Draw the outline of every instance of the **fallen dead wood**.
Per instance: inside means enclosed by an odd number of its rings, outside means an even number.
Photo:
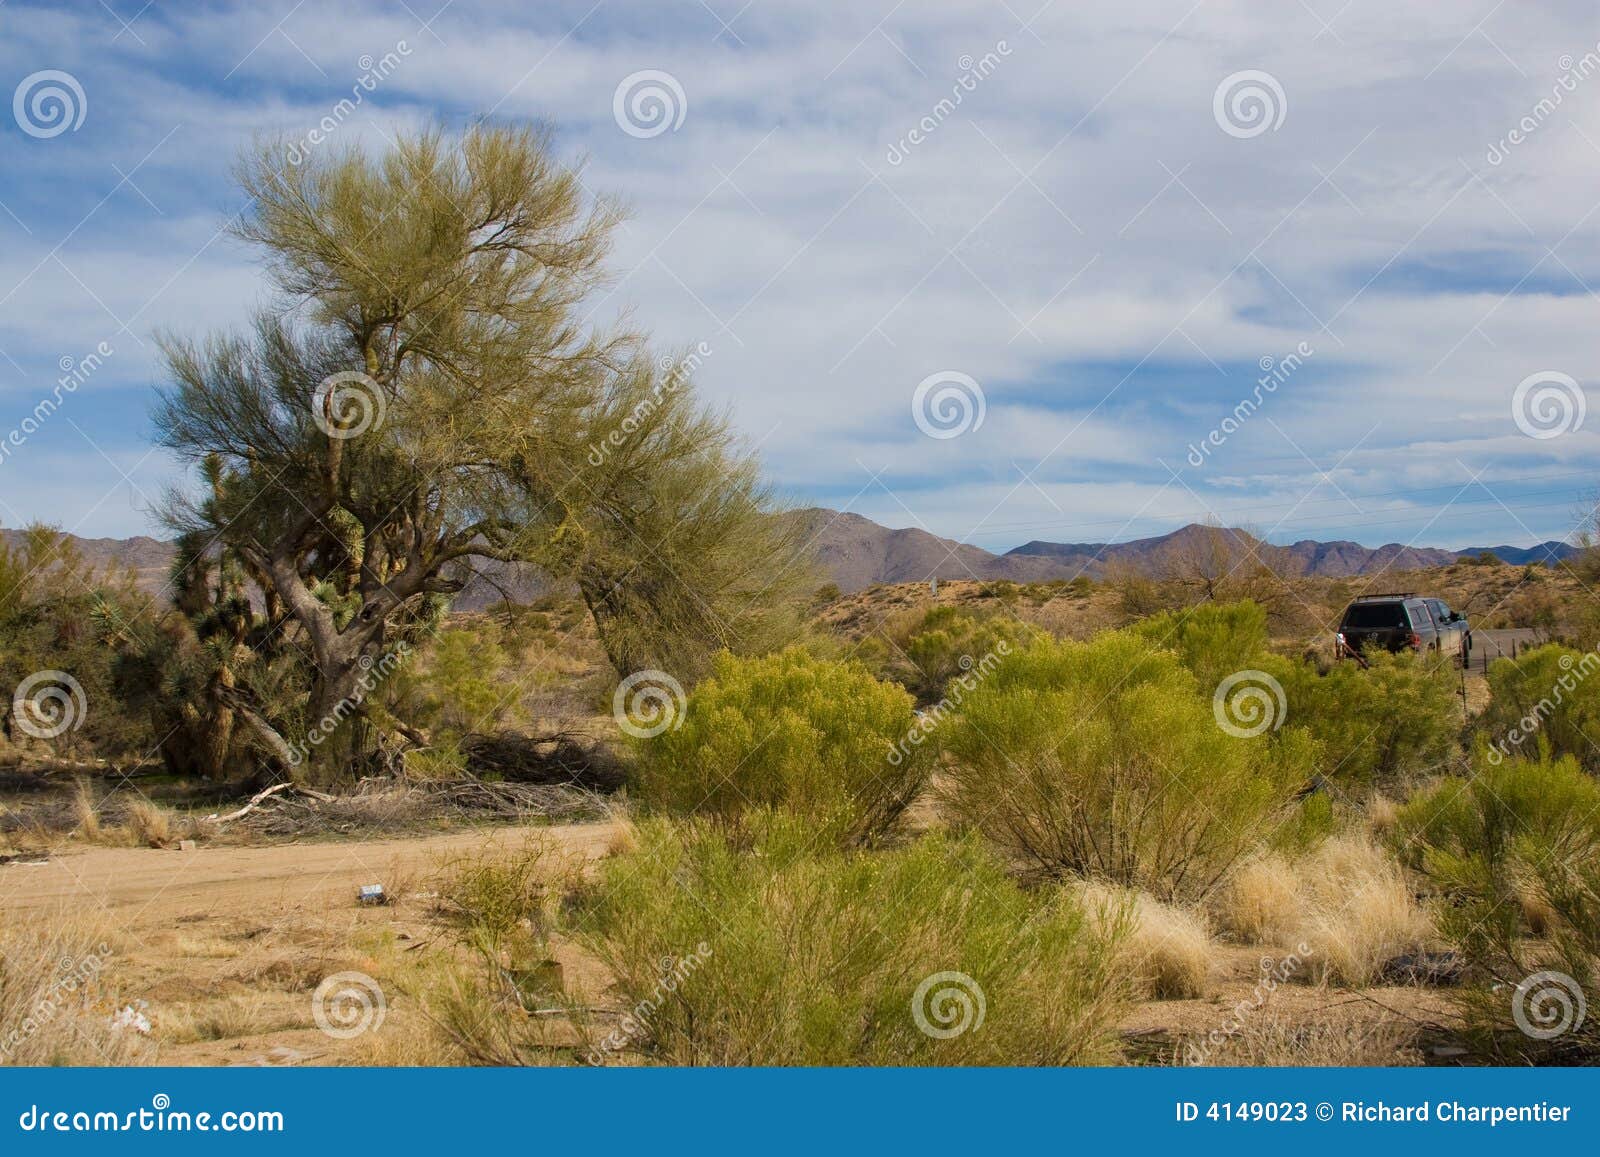
[[[246,804],[237,810],[226,815],[211,814],[206,821],[223,824],[238,820],[249,814],[270,798],[287,791],[292,791],[323,802],[331,802],[336,797],[288,782],[284,782],[272,786],[258,793]]]

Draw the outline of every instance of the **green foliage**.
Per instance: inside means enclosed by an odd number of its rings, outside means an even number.
[[[161,444],[203,470],[200,494],[176,494],[161,513],[171,529],[231,553],[250,567],[268,602],[268,618],[293,621],[273,645],[305,655],[298,699],[316,720],[348,701],[365,668],[488,565],[523,562],[579,589],[609,660],[624,674],[654,666],[694,674],[722,647],[762,649],[787,636],[798,616],[789,595],[812,585],[798,550],[799,522],[775,518],[773,497],[725,415],[700,401],[691,380],[709,346],[665,366],[640,333],[587,324],[618,216],[611,201],[593,198],[542,130],[481,124],[457,136],[430,129],[403,135],[378,157],[358,147],[321,149],[296,166],[283,164],[284,142],[262,142],[236,169],[247,207],[233,231],[260,254],[270,286],[249,332],[161,339],[168,380],[153,416]],[[317,777],[346,780],[382,753],[364,717],[319,750]]]
[[[1266,650],[1268,639],[1266,610],[1251,600],[1229,603],[1204,603],[1185,609],[1164,611],[1138,622],[1132,629],[1153,646],[1173,650],[1195,675],[1201,689],[1213,689],[1229,674],[1257,666],[1256,660]]]
[[[827,582],[818,587],[813,595],[813,601],[819,605],[829,603],[841,597],[841,591],[837,583]]]
[[[1295,791],[1310,775],[1315,745],[1293,728],[1270,738],[1237,738],[1218,727],[1208,693],[1172,652],[1157,649],[1138,633],[1122,630],[1082,643],[1040,640],[1010,656],[968,696],[946,740],[955,762],[944,779],[944,791],[954,816],[983,832],[1007,853],[1050,873],[1087,873],[1168,896],[1203,894],[1242,855],[1261,844],[1289,812]]]
[[[1277,678],[1285,691],[1288,724],[1308,730],[1320,746],[1318,772],[1346,786],[1387,787],[1445,765],[1456,752],[1461,723],[1458,675],[1447,664],[1425,655],[1374,653],[1366,669],[1353,662],[1339,662],[1324,672],[1307,662],[1264,657],[1259,667]]]
[[[817,659],[794,647],[781,653],[753,659],[719,656],[712,676],[693,690],[680,724],[644,742],[637,784],[646,802],[670,811],[702,813],[726,822],[737,820],[746,808],[770,806],[807,817],[838,842],[868,841],[886,832],[926,783],[934,757],[933,745],[905,743],[916,723],[910,695],[895,685],[879,682],[860,664]]]
[[[1494,760],[1484,751],[1470,780],[1448,779],[1413,798],[1399,812],[1394,835],[1404,856],[1425,874],[1441,894],[1440,929],[1465,956],[1478,982],[1465,993],[1465,1004],[1480,1028],[1503,1028],[1509,1008],[1504,989],[1541,970],[1561,971],[1590,993],[1600,974],[1600,787],[1572,757]],[[1560,1041],[1560,1048],[1600,1051],[1600,1028],[1592,1018]],[[1532,1048],[1532,1041],[1514,1034],[1512,1044]]]
[[[1097,930],[1066,890],[1023,891],[979,843],[930,837],[895,851],[815,854],[815,834],[808,826],[768,815],[750,845],[737,844],[723,830],[648,823],[636,853],[607,862],[579,909],[587,942],[616,978],[636,1042],[660,1062],[683,1065],[950,1065],[1106,1063],[1115,1057],[1114,1028],[1128,995],[1129,976],[1117,949],[1127,923],[1113,919]],[[917,1015],[944,1037],[919,1029]]]
[[[100,573],[84,561],[68,538],[56,530],[35,523],[14,537],[0,535],[0,735],[34,757],[82,759],[101,755],[115,759],[146,754],[156,738],[143,711],[129,709],[116,693],[115,655],[105,644],[104,623],[119,618],[135,618],[146,610],[147,599],[134,591],[130,576],[110,571]],[[61,672],[75,682],[81,694],[62,678],[50,674],[33,682],[28,699],[29,722],[37,729],[53,730],[58,722],[68,722],[59,735],[43,739],[29,733],[12,714],[14,694],[24,680],[48,672]],[[62,702],[50,700],[55,692],[64,695]]]
[[[1515,662],[1505,657],[1492,663],[1487,676],[1492,700],[1480,719],[1480,732],[1500,755],[1530,754],[1528,740],[1536,735],[1554,754],[1574,756],[1590,773],[1600,771],[1600,677],[1600,654],[1551,644],[1520,653]]]

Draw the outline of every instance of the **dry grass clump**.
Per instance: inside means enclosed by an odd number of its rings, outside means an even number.
[[[10,920],[0,926],[0,1065],[34,1066],[139,1064],[153,1061],[153,1046],[136,1030],[115,1028],[111,1020],[118,1006],[106,974],[116,966],[108,932],[84,922],[59,919],[22,925]]]
[[[123,824],[129,837],[135,844],[157,848],[165,847],[175,839],[174,820],[172,813],[145,798],[139,797],[126,806]]]
[[[1307,899],[1307,917],[1303,933],[1311,952],[1312,975],[1354,987],[1373,982],[1385,962],[1400,954],[1420,950],[1431,935],[1431,923],[1416,901],[1401,867],[1381,848],[1365,838],[1354,836],[1331,839],[1302,863],[1302,893]]]
[[[1392,1020],[1373,1022],[1340,1021],[1325,1017],[1289,1017],[1280,1013],[1262,1013],[1246,1020],[1222,1042],[1208,1047],[1186,1047],[1180,1050],[1176,1062],[1188,1066],[1269,1067],[1382,1067],[1421,1065],[1420,1053],[1411,1045],[1412,1032],[1405,1024]]]
[[[1242,864],[1223,885],[1212,903],[1212,909],[1223,928],[1241,942],[1279,944],[1291,941],[1304,920],[1299,876],[1295,867],[1282,855],[1270,854]]]
[[[1155,999],[1191,999],[1205,996],[1216,964],[1216,946],[1203,913],[1166,903],[1148,895],[1097,883],[1087,883],[1079,891],[1080,900],[1094,927],[1103,934],[1110,934],[1118,923],[1127,922],[1127,935],[1123,945],[1124,957],[1145,991]]]
[[[1363,835],[1346,835],[1331,839],[1295,863],[1275,854],[1242,865],[1219,892],[1212,907],[1221,925],[1241,941],[1298,948],[1303,943],[1312,979],[1356,986],[1372,983],[1388,959],[1421,949],[1432,934],[1431,922],[1414,897],[1403,870],[1385,850]]]

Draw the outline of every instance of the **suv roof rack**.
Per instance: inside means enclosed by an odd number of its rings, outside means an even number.
[[[1406,599],[1418,597],[1415,592],[1391,592],[1387,593],[1364,594],[1356,597],[1353,601],[1357,602],[1396,599]]]

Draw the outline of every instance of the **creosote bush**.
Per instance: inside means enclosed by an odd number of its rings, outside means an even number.
[[[1213,688],[1228,674],[1257,666],[1256,659],[1267,649],[1267,611],[1252,600],[1230,603],[1206,603],[1179,610],[1168,610],[1140,621],[1130,629],[1155,646],[1174,651],[1192,672],[1203,689]]]
[[[1554,755],[1572,755],[1589,773],[1600,771],[1600,677],[1600,654],[1552,644],[1521,653],[1515,661],[1500,659],[1491,664],[1487,676],[1492,699],[1479,724],[1490,745],[1489,759],[1502,759],[1508,756],[1535,757],[1541,738]]]
[[[576,914],[588,944],[616,976],[619,1004],[634,1010],[629,1047],[667,1064],[864,1065],[1085,1064],[1107,1062],[1115,1056],[1114,1028],[1130,983],[1119,948],[1124,925],[1095,929],[1069,890],[1023,891],[979,841],[928,837],[892,851],[815,852],[816,832],[795,818],[766,812],[746,828],[747,841],[736,840],[724,827],[651,821],[641,827],[639,852],[607,860]]]
[[[1600,974],[1600,785],[1570,755],[1553,760],[1545,749],[1537,760],[1508,759],[1497,763],[1480,754],[1471,780],[1447,779],[1412,798],[1400,811],[1392,837],[1441,895],[1439,928],[1467,960],[1472,982],[1458,992],[1467,1023],[1486,1040],[1522,1059],[1549,1059],[1551,1052],[1590,1061],[1600,1053],[1600,1029],[1591,1015],[1580,1023],[1571,1015],[1547,1043],[1511,1029],[1511,1014],[1520,998],[1524,1015],[1534,1019],[1561,1011],[1560,995],[1571,1005],[1572,993],[1548,989],[1506,999],[1528,978],[1544,971],[1558,974],[1590,994]]]
[[[828,839],[844,843],[861,843],[885,834],[925,785],[935,756],[932,743],[904,744],[898,758],[890,758],[916,725],[911,696],[903,688],[876,680],[858,663],[821,660],[795,648],[761,658],[718,657],[713,676],[694,688],[680,724],[645,742],[638,777],[639,793],[649,805],[673,812],[701,814],[734,823],[751,806],[772,807],[809,818]]]
[[[965,701],[945,740],[954,759],[940,785],[952,817],[979,830],[1019,863],[1050,874],[1080,873],[1147,890],[1162,898],[1203,895],[1235,862],[1262,843],[1293,805],[1294,792],[1310,775],[1315,746],[1304,734],[1289,728],[1274,737],[1240,738],[1224,733],[1214,718],[1211,700],[1173,652],[1157,649],[1135,632],[1112,632],[1085,643],[1040,641],[1012,653]]]
[[[1435,656],[1377,653],[1368,656],[1369,667],[1342,661],[1323,673],[1311,664],[1264,655],[1257,665],[1278,679],[1284,689],[1289,723],[1309,731],[1320,747],[1317,770],[1340,785],[1365,789],[1402,784],[1448,763],[1457,753],[1462,721],[1458,671]]]

